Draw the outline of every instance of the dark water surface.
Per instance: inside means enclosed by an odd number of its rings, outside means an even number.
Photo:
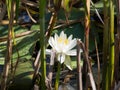
[[[1,74],[3,70],[3,66],[5,65],[0,65],[0,72]]]

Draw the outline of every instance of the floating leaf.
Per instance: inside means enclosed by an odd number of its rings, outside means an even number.
[[[29,60],[32,56],[32,54],[34,47],[35,44],[38,39],[39,35],[39,34],[36,30],[36,32],[30,34],[22,37],[16,38],[15,37],[16,43],[16,44],[17,45],[13,46],[13,50],[12,57],[13,61],[16,61],[18,57],[18,53],[19,53],[19,59],[22,60],[20,59],[24,60],[22,59],[27,60]],[[4,58],[5,60],[7,45],[7,40],[4,42],[0,42],[0,54],[1,52],[0,57],[0,63],[3,64]],[[19,26],[15,26],[14,29],[15,27],[15,33],[18,34],[19,32],[19,34],[24,32],[28,31],[28,30]],[[8,36],[7,35],[7,31],[8,31],[6,27],[7,26],[3,27],[1,28],[3,29],[0,29],[1,34],[0,35],[2,37]],[[17,51],[18,49],[18,52]]]
[[[19,62],[16,72],[14,80],[14,82],[10,85],[9,90],[29,90],[32,84],[33,70],[34,72],[34,70],[32,66],[32,62],[30,61],[26,61],[23,63],[24,62]]]
[[[66,55],[66,61],[65,59],[64,63],[71,71],[73,68],[71,63],[71,59],[70,56]]]

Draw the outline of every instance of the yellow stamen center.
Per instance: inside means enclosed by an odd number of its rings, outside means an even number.
[[[62,43],[66,45],[70,42],[68,41],[70,40],[62,38],[58,38],[58,43]]]

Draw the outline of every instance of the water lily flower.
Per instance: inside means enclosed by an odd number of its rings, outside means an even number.
[[[67,56],[76,56],[76,49],[72,49],[76,46],[76,39],[74,39],[76,38],[72,39],[73,37],[71,34],[67,39],[67,35],[62,31],[60,34],[60,36],[59,36],[55,33],[54,37],[50,37],[49,41],[48,41],[53,50],[55,50],[55,51],[57,55],[57,59],[61,64],[64,63],[70,63],[67,61],[70,61],[70,58]],[[67,67],[70,68],[69,64],[66,64]]]

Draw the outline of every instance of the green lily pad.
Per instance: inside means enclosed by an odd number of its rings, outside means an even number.
[[[34,71],[32,66],[32,62],[31,61],[28,61],[24,62],[19,62],[18,67],[17,66],[15,77],[13,83],[9,86],[9,90],[30,90],[32,87],[32,83],[33,71]]]
[[[70,20],[73,20],[84,19],[84,10],[80,9],[72,8],[71,13],[70,11],[69,15],[68,19]],[[66,20],[65,12],[62,8],[58,13],[58,20]]]
[[[13,45],[12,59],[14,63],[18,58],[21,60],[25,59],[23,60],[29,60],[32,56],[33,51],[35,44],[39,37],[39,35],[38,31],[35,32],[30,34],[22,37],[16,38],[15,37],[16,45]],[[0,42],[0,54],[1,52],[0,57],[0,63],[3,64],[3,60],[5,59],[6,53],[7,41],[3,42]],[[17,34],[20,33],[18,34],[28,31],[28,29],[23,28],[19,26],[15,26],[14,28],[15,34]],[[2,25],[2,29],[0,30],[2,34],[0,34],[2,38],[3,37],[7,35],[7,30],[8,32],[7,28],[5,27],[4,29]],[[6,28],[5,32],[4,30]],[[19,58],[18,56],[19,53]]]

